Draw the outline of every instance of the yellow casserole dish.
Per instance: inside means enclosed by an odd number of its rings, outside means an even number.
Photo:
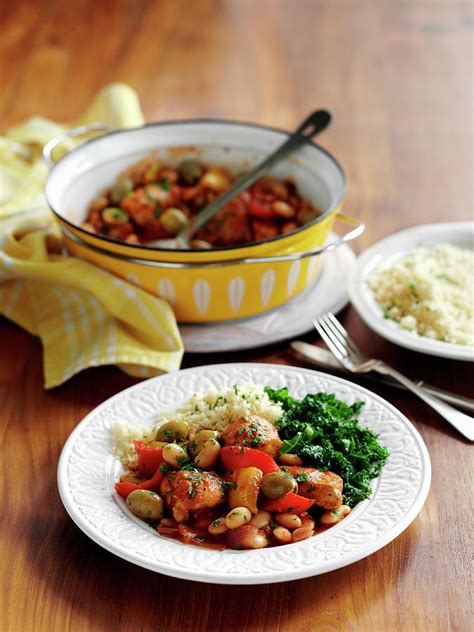
[[[287,136],[285,132],[257,125],[217,120],[191,120],[151,124],[136,129],[110,132],[88,141],[71,152],[54,165],[51,160],[53,149],[68,137],[90,130],[91,126],[70,131],[52,140],[45,149],[45,156],[52,166],[45,188],[46,197],[61,226],[69,251],[171,302],[179,322],[211,322],[253,316],[282,305],[314,282],[319,271],[320,255],[361,234],[363,225],[340,213],[346,188],[344,171],[331,155],[317,145],[309,143],[290,158],[278,164],[272,172],[276,177],[291,178],[297,183],[299,193],[321,211],[321,215],[294,232],[255,243],[204,250],[178,250],[126,243],[84,230],[81,225],[85,218],[88,204],[100,190],[111,185],[118,173],[153,151],[169,165],[191,157],[207,164],[219,165],[235,173],[247,168],[267,154]],[[328,245],[326,239],[337,217],[356,227],[343,237]]]

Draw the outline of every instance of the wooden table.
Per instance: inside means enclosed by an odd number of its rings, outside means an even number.
[[[336,121],[320,141],[340,159],[348,173],[349,189],[346,208],[367,222],[366,234],[357,242],[358,250],[399,229],[419,223],[472,218],[472,33],[474,22],[471,3],[442,0],[402,2],[375,0],[274,0],[93,2],[89,0],[26,0],[20,3],[0,2],[0,129],[36,113],[64,121],[78,116],[100,86],[115,79],[127,82],[139,91],[147,120],[207,116],[231,117],[289,128],[316,105],[332,110]],[[419,517],[399,538],[371,557],[327,575],[278,585],[253,587],[221,587],[182,581],[155,574],[122,561],[93,543],[72,523],[60,503],[56,485],[56,466],[62,445],[78,421],[99,402],[134,382],[114,368],[88,370],[48,393],[43,390],[40,343],[8,321],[0,320],[0,400],[2,441],[0,630],[4,632],[128,631],[195,632],[219,630],[312,632],[466,630],[470,628],[469,567],[472,473],[468,444],[423,404],[397,391],[376,389],[414,422],[426,441],[432,459],[433,477],[431,492]],[[422,356],[393,346],[367,330],[351,308],[342,319],[364,350],[389,361],[408,374],[472,396],[473,371],[465,364]],[[184,366],[241,360],[294,364],[286,343],[245,353],[185,357]],[[319,344],[314,333],[306,338]]]

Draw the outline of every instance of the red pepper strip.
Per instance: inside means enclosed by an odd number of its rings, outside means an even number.
[[[137,461],[138,471],[144,478],[152,478],[158,468],[164,463],[162,455],[162,447],[152,447],[145,444],[144,442],[135,440],[134,443],[137,454]]]
[[[262,219],[274,219],[277,215],[271,208],[270,204],[261,202],[257,200],[253,199],[249,204],[249,215]]]
[[[161,482],[164,476],[159,467],[151,479],[138,484],[127,482],[117,482],[115,485],[115,489],[119,495],[126,499],[129,494],[133,491],[138,489],[142,489],[154,491],[158,492],[160,487]]]
[[[314,501],[294,493],[290,492],[281,498],[274,500],[268,500],[263,503],[262,508],[264,510],[272,512],[285,512],[297,514],[305,513],[314,503]]]
[[[233,471],[248,467],[255,467],[261,470],[264,475],[273,472],[281,470],[274,460],[267,454],[257,449],[240,446],[226,446],[221,449],[220,454],[220,458],[224,468],[228,471]]]

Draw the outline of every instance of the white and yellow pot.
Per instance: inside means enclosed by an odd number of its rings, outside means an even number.
[[[74,255],[88,260],[171,302],[179,322],[211,322],[253,316],[282,305],[315,281],[319,271],[320,253],[329,251],[361,234],[364,225],[340,213],[345,192],[345,177],[342,168],[330,154],[311,142],[274,168],[272,176],[293,178],[301,195],[322,211],[320,216],[292,233],[263,241],[239,246],[217,247],[210,250],[176,250],[123,243],[99,234],[93,234],[80,227],[86,216],[88,203],[104,188],[111,186],[119,172],[154,151],[163,162],[174,164],[186,158],[195,158],[206,164],[220,165],[235,173],[247,169],[270,152],[288,136],[285,132],[257,125],[217,120],[191,120],[150,124],[141,128],[112,132],[84,143],[53,165],[51,158],[52,150],[68,137],[104,127],[99,125],[73,130],[53,139],[45,148],[45,157],[52,167],[45,188],[46,197],[62,228],[68,249]],[[349,233],[329,244],[324,243],[337,218],[354,226]]]

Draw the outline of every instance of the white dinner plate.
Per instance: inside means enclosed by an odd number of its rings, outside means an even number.
[[[280,365],[242,363],[204,366],[165,375],[137,384],[107,400],[86,416],[73,431],[63,448],[58,467],[58,483],[61,499],[70,516],[91,539],[117,556],[148,569],[178,578],[219,584],[265,584],[297,579],[324,573],[353,563],[385,546],[409,526],[423,506],[430,487],[431,469],[429,456],[422,438],[406,417],[386,401],[362,387],[337,377],[305,369]],[[131,515],[114,491],[114,484],[122,468],[120,462],[111,453],[111,429],[117,421],[133,423],[143,419],[152,425],[158,411],[175,409],[195,392],[251,382],[276,388],[288,385],[291,394],[299,398],[320,390],[330,391],[348,403],[363,400],[361,423],[379,433],[381,442],[390,450],[390,456],[378,479],[374,480],[372,497],[358,504],[345,520],[322,533],[301,542],[266,549],[247,551],[216,551],[178,542],[159,535],[156,530]]]
[[[184,324],[179,326],[186,352],[195,353],[207,353],[242,350],[260,347],[296,337],[314,329],[313,319],[329,311],[337,313],[348,304],[347,279],[350,271],[355,262],[355,254],[347,244],[343,244],[334,251],[323,256],[322,269],[317,281],[293,300],[272,311],[256,317],[219,323],[188,325]],[[334,232],[328,236],[328,242],[338,237]]]
[[[381,336],[394,343],[409,349],[431,355],[457,360],[474,361],[474,348],[466,345],[454,344],[428,338],[402,328],[394,321],[383,317],[383,311],[375,299],[366,281],[371,272],[380,265],[390,264],[402,258],[416,248],[424,247],[432,248],[439,244],[448,243],[461,248],[474,249],[474,222],[469,221],[420,225],[398,232],[374,244],[360,255],[349,279],[348,289],[351,302],[368,327]]]

